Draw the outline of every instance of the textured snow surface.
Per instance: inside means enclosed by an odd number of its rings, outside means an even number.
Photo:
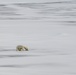
[[[74,0],[4,0],[0,1],[0,75],[76,75],[76,1]],[[18,45],[24,45],[28,47],[29,49],[29,51],[20,51],[22,52],[16,51],[16,46]]]

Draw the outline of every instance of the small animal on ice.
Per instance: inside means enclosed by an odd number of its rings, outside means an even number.
[[[18,45],[16,48],[16,51],[28,51],[28,48],[27,47],[22,45]]]

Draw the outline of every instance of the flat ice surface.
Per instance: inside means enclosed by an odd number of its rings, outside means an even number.
[[[2,0],[0,5],[0,75],[76,75],[76,1],[74,0]],[[22,52],[16,51],[16,46],[18,45],[24,45],[28,47],[29,49],[29,51],[20,51]]]

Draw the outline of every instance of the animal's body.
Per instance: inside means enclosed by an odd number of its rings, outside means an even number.
[[[17,51],[28,51],[28,48],[22,45],[18,45],[16,48]]]

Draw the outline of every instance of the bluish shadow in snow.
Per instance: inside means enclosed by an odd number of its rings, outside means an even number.
[[[10,51],[8,52],[13,51],[17,51],[14,49],[1,49],[0,52],[5,52]]]
[[[0,65],[0,67],[6,67],[17,68],[30,67],[68,67],[70,65],[58,63],[40,63],[38,64],[31,64],[19,65],[15,64],[9,65]]]
[[[39,55],[0,55],[0,58],[7,58],[18,57],[32,57],[41,56]]]
[[[0,4],[0,17],[1,15],[0,20],[40,20],[44,19],[48,20],[49,18],[49,20],[53,18],[52,17],[56,18],[54,17],[60,17],[68,19],[65,17],[69,17],[72,18],[76,16],[76,6],[75,8],[76,1],[72,0],[74,1],[60,1],[50,2],[36,3],[20,3],[6,4]],[[32,13],[37,15],[33,16],[31,15],[33,14],[28,14],[27,12],[32,12]],[[23,11],[20,10],[27,10],[23,12]],[[29,7],[29,11],[28,9]],[[29,16],[26,16],[27,15]]]
[[[76,21],[70,20],[72,21],[60,21],[60,23],[63,23],[61,24],[68,26],[66,25],[70,26],[73,25],[71,26],[76,26]]]
[[[8,4],[0,4],[0,16],[2,17],[6,16],[4,17],[14,16],[18,16],[21,15],[17,13],[17,9],[12,7],[8,6]]]

